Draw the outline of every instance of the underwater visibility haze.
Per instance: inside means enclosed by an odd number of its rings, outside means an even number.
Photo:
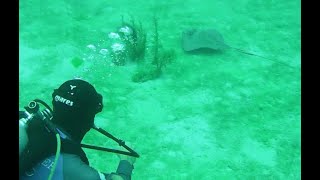
[[[30,101],[36,98],[41,99],[51,105],[51,94],[61,83],[72,78],[79,77],[92,83],[103,98],[104,110],[96,116],[95,123],[112,134],[129,143],[140,155],[135,164],[132,179],[150,180],[185,179],[205,180],[216,179],[269,179],[290,180],[301,179],[301,2],[297,0],[290,1],[238,0],[211,1],[183,0],[159,1],[95,0],[19,0],[19,107],[23,108]],[[115,171],[118,160],[116,154],[84,148],[92,167],[105,172]],[[90,131],[84,138],[84,143],[124,150],[117,144],[94,131]]]

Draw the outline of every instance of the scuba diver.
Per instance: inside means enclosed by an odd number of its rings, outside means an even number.
[[[52,95],[52,100],[53,110],[41,100],[35,100],[31,102],[25,107],[26,111],[19,111],[19,179],[26,180],[46,179],[65,180],[126,180],[131,179],[132,172],[134,168],[133,164],[139,155],[134,151],[125,145],[124,141],[118,139],[102,129],[95,126],[94,121],[95,115],[103,110],[102,95],[98,93],[92,85],[86,81],[79,79],[73,79],[65,82],[57,89],[55,89]],[[120,160],[116,172],[108,173],[99,171],[91,167],[84,151],[82,147],[117,153]],[[91,128],[96,130],[101,133],[119,143],[119,145],[125,147],[130,153],[122,151],[80,144],[85,135]],[[39,103],[40,103],[48,108],[40,112]]]

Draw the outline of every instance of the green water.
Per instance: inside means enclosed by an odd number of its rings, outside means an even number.
[[[50,103],[53,90],[63,82],[74,77],[80,77],[91,82],[104,97],[104,110],[96,116],[96,124],[131,144],[141,157],[136,160],[133,179],[163,180],[170,179],[301,179],[301,73],[300,69],[301,51],[301,24],[300,1],[246,0],[203,1],[191,0],[151,1],[97,0],[93,1],[81,0],[19,0],[19,107],[23,108],[29,101],[38,98]],[[164,69],[160,77],[143,83],[132,82],[131,78],[138,67],[134,62],[123,66],[116,66],[110,62],[110,57],[105,57],[99,52],[110,33],[121,24],[121,17],[129,19],[130,15],[142,22],[149,39],[154,31],[153,16],[158,17],[158,34],[163,47],[173,49],[176,53],[176,59]],[[227,44],[283,62],[293,67],[292,68],[264,59],[230,50],[214,54],[185,54],[181,47],[181,34],[184,29],[193,28],[215,28],[222,34]],[[118,159],[114,154],[85,149],[92,166],[100,171],[107,172],[116,171]],[[85,143],[115,148],[119,147],[91,130],[84,139]],[[96,52],[86,46],[91,45],[96,46]]]

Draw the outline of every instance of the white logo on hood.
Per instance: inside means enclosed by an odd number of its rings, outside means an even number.
[[[73,106],[73,104],[74,102],[70,100],[64,98],[58,95],[55,96],[55,101],[57,102],[61,102],[69,106]]]

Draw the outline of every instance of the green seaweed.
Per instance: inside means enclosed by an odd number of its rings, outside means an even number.
[[[132,81],[135,82],[144,82],[146,81],[155,79],[160,77],[164,68],[176,58],[176,54],[174,50],[172,49],[167,49],[161,48],[162,46],[161,47],[158,31],[158,20],[155,16],[153,19],[154,27],[154,29],[153,40],[151,41],[152,45],[151,50],[151,55],[147,58],[145,63],[139,67],[135,74],[132,77]]]
[[[140,83],[145,82],[151,80],[153,80],[159,77],[161,73],[155,66],[149,64],[149,65],[140,66],[138,70],[136,72],[132,77],[132,81],[134,82],[138,82]]]
[[[119,33],[121,36],[125,44],[126,48],[126,54],[129,59],[136,62],[143,61],[145,54],[146,46],[147,34],[144,29],[140,20],[138,24],[135,23],[135,19],[131,15],[130,23],[128,23],[124,21],[123,16],[122,19],[122,27],[126,26],[132,29],[133,33],[130,37],[126,37],[124,34],[120,33]]]
[[[163,47],[160,42],[159,38],[158,27],[158,20],[155,16],[153,20],[154,24],[154,31],[153,50],[153,59],[152,64],[156,66],[158,70],[158,71],[162,72],[163,68],[165,67],[175,59],[176,55],[175,51],[172,49],[166,49],[161,47]]]
[[[172,49],[165,49],[161,51],[160,50],[158,57],[159,55],[157,62],[156,67],[157,65],[157,69],[159,69],[161,71],[169,64],[173,62],[173,61],[176,57],[176,52]]]
[[[153,59],[152,64],[157,65],[157,68],[160,68],[158,67],[159,63],[159,58],[158,54],[160,45],[159,39],[158,28],[158,19],[154,16],[153,20],[154,26],[153,44]]]

